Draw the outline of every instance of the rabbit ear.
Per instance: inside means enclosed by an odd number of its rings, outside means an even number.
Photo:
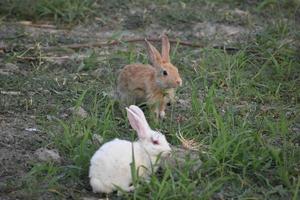
[[[162,61],[165,62],[170,62],[169,51],[170,53],[170,43],[168,38],[167,35],[163,34],[162,37]]]
[[[129,108],[126,108],[127,112],[127,116],[131,125],[133,129],[137,131],[138,136],[140,139],[144,139],[148,137],[149,133],[149,128],[150,130],[148,123],[142,118],[137,114],[134,112],[137,110],[136,107],[139,109],[137,106],[132,107],[131,105]]]
[[[141,120],[143,120],[144,123],[148,125],[146,126],[149,127],[148,123],[143,112],[139,107],[135,105],[132,105],[128,108],[135,113]]]
[[[145,39],[146,44],[147,46],[148,56],[151,63],[152,65],[153,63],[154,67],[160,67],[160,63],[162,62],[162,58],[159,52],[151,43],[146,40],[148,39]]]

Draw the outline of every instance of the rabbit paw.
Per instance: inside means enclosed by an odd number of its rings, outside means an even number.
[[[160,111],[159,113],[159,117],[162,119],[165,118],[165,111]]]
[[[126,187],[128,188],[123,188],[122,187],[123,191],[128,192],[130,192],[134,190],[135,188],[133,185],[131,186]],[[122,196],[123,194],[123,192],[118,190],[117,192],[117,196]]]

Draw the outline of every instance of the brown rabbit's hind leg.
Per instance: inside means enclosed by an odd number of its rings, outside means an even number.
[[[132,92],[125,90],[120,90],[116,91],[118,92],[118,97],[117,95],[118,99],[117,100],[121,102],[122,106],[127,107],[125,106],[130,106],[131,104],[135,104],[135,101],[134,94],[132,94]]]

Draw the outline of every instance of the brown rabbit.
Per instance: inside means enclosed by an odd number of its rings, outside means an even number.
[[[170,63],[170,58],[169,54],[170,48],[170,44],[167,36],[163,34],[162,39],[162,54],[160,54],[156,48],[145,39],[147,47],[148,56],[151,63],[151,65],[143,64],[131,64],[124,67],[121,71],[118,77],[117,86],[117,90],[118,96],[122,102],[128,105],[133,104],[137,104],[145,102],[149,105],[151,109],[155,114],[157,118],[165,118],[165,112],[166,104],[173,100],[175,95],[175,90],[177,87],[182,85],[182,80],[176,67]]]

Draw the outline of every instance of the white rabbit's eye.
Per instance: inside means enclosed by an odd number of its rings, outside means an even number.
[[[151,142],[155,145],[158,145],[160,143],[156,140],[154,140]]]
[[[159,141],[157,139],[151,138],[153,144],[155,145],[159,145]]]

